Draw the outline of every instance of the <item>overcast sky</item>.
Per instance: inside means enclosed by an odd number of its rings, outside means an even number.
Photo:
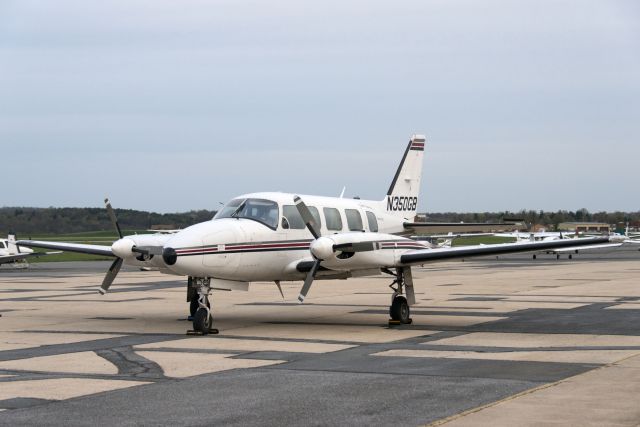
[[[411,133],[427,134],[420,211],[486,211],[533,209],[639,210],[640,130],[640,3],[636,0],[513,1],[441,0],[397,1],[249,1],[159,0],[65,1],[0,0],[0,152],[2,179],[0,206],[99,206],[108,194],[116,207],[168,212],[212,208],[240,193],[271,190],[337,196],[345,185],[348,195],[382,200]]]

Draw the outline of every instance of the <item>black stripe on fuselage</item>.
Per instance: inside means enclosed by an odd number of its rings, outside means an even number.
[[[178,257],[200,255],[205,255],[232,254],[248,253],[259,252],[269,252],[284,251],[288,251],[309,250],[309,246],[305,247],[278,248],[249,249],[241,250],[220,251],[216,251],[208,252],[206,251],[183,254],[177,254]]]

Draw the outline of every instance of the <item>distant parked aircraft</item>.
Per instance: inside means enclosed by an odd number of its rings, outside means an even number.
[[[26,247],[18,246],[14,234],[9,234],[7,239],[0,239],[0,265],[11,263],[18,265],[27,265],[26,260],[31,257],[36,257],[60,253],[60,251],[54,252],[36,252],[31,249]]]

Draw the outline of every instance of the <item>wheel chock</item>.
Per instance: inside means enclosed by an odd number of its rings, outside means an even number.
[[[187,330],[186,335],[197,336],[203,336],[206,335],[201,332],[202,331],[191,330]],[[210,330],[209,328],[208,334],[210,334],[214,335],[219,334],[219,330],[215,328],[211,328]]]
[[[388,324],[390,326],[399,326],[404,325],[398,320],[389,319]],[[407,323],[405,324],[410,324],[412,323],[412,319],[410,318],[409,318]]]

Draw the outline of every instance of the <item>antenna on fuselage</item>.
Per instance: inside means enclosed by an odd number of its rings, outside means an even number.
[[[343,188],[340,194],[339,198],[343,198],[344,195],[346,190],[346,186],[343,186]]]

